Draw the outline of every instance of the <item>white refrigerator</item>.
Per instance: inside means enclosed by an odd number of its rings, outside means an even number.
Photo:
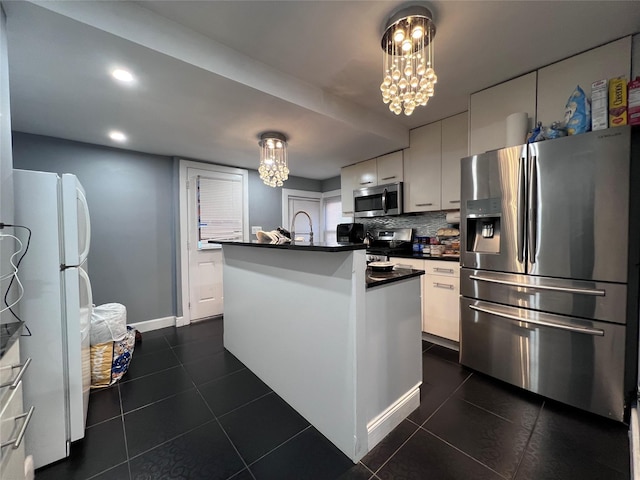
[[[59,176],[55,173],[20,170],[14,170],[15,223],[30,228],[32,232],[29,249],[19,267],[18,276],[24,287],[24,295],[18,305],[19,315],[31,332],[31,336],[22,336],[20,347],[22,359],[32,358],[31,367],[23,379],[25,404],[36,406],[26,437],[26,451],[33,456],[35,469],[69,456],[71,443],[84,437],[90,385],[90,324],[92,309],[92,292],[87,270],[87,257],[90,245],[90,218],[84,190],[76,176],[69,174]]]

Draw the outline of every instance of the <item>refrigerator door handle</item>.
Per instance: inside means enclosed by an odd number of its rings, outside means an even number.
[[[605,296],[606,291],[599,289],[588,289],[572,287],[562,287],[550,285],[539,285],[499,279],[483,277],[478,275],[470,275],[469,278],[473,280],[510,286],[543,290],[555,291],[573,294],[577,294],[595,296]]]
[[[91,231],[90,218],[87,200],[81,189],[77,189],[77,193],[79,201],[84,211],[84,217],[86,221],[85,228],[84,250],[79,253],[79,265],[81,265],[87,257],[90,249]]]
[[[504,312],[494,310],[490,308],[481,307],[474,305],[468,306],[473,310],[511,320],[519,322],[523,322],[545,327],[555,328],[572,332],[586,334],[596,336],[604,336],[604,330],[600,329],[573,326],[544,320],[536,320],[525,317],[522,317]]]
[[[537,249],[536,242],[537,214],[537,156],[532,154],[531,159],[528,194],[529,199],[528,229],[528,243],[529,261],[533,264],[536,260]]]
[[[525,187],[526,183],[525,174],[525,158],[521,157],[519,161],[518,173],[517,202],[517,216],[518,220],[517,229],[517,258],[520,263],[524,262],[525,227],[526,225],[525,219],[526,211],[526,194]]]

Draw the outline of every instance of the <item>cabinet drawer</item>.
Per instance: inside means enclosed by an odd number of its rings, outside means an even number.
[[[460,272],[460,267],[458,263],[449,261],[427,260],[425,263],[425,271],[427,275],[436,275],[456,277],[459,278]]]
[[[9,396],[14,391],[8,386],[15,381],[20,372],[20,358],[19,343],[15,342],[4,355],[0,361],[0,386],[0,399],[0,405],[4,406]]]
[[[459,279],[453,276],[433,275],[425,275],[423,315],[423,329],[425,332],[457,342],[459,341]]]
[[[394,257],[390,257],[389,260],[397,265],[405,265],[409,266],[414,269],[425,270],[425,261],[420,259],[410,258]]]
[[[6,402],[2,404],[0,412],[0,444],[5,446],[0,450],[0,472],[3,479],[24,478],[24,464],[25,456],[24,431],[28,426],[31,415],[27,414],[23,408],[22,382],[19,382],[17,388],[9,390],[8,394],[5,398]],[[15,447],[15,442],[21,436],[19,447]]]

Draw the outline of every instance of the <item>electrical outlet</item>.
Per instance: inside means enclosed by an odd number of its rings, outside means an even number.
[[[257,234],[258,231],[262,230],[262,227],[260,226],[252,226],[251,228],[251,232],[253,235]]]

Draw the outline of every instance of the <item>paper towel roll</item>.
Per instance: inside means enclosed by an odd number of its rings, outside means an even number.
[[[528,130],[528,114],[525,112],[520,112],[509,115],[506,119],[506,147],[524,144]]]
[[[447,212],[446,215],[446,222],[449,224],[459,224],[460,222],[460,212],[458,209],[457,211],[451,212]]]

